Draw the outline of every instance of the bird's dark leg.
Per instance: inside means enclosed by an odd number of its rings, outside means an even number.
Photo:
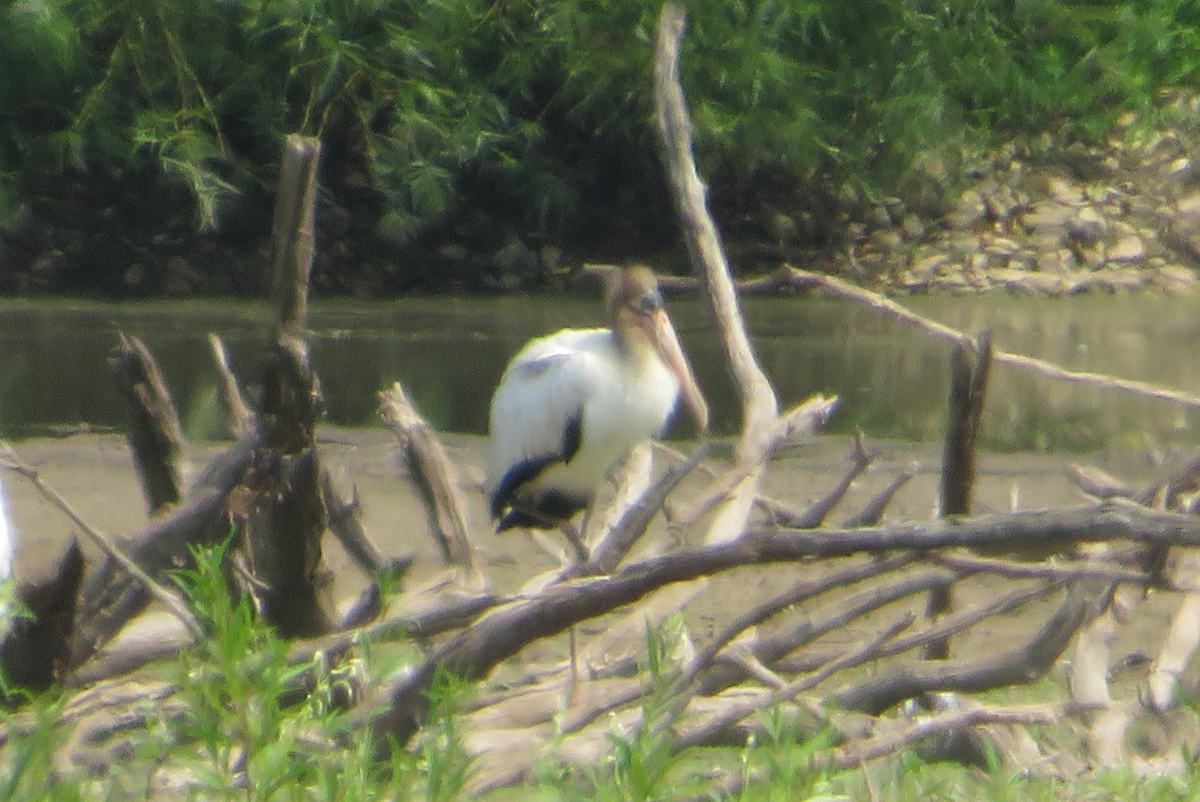
[[[581,564],[588,562],[590,558],[590,554],[582,538],[580,530],[569,521],[561,521],[560,528],[566,538],[574,550],[578,563]]]
[[[573,550],[577,563],[586,563],[590,558],[590,554],[582,539],[579,529],[572,524],[570,520],[557,518],[546,514],[538,510],[521,505],[514,504],[513,509],[545,525],[546,528],[557,528],[562,532]]]

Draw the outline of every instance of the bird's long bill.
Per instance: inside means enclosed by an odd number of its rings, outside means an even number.
[[[706,432],[709,425],[709,412],[707,404],[696,381],[689,363],[672,324],[665,311],[660,309],[649,318],[649,336],[660,357],[679,380],[684,400],[693,416],[701,433]]]

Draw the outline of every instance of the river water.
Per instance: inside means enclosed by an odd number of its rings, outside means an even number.
[[[107,372],[105,357],[122,331],[142,337],[160,362],[190,437],[201,439],[217,433],[216,378],[205,335],[212,330],[224,338],[243,384],[252,389],[271,314],[264,303],[237,301],[158,302],[146,304],[0,300],[0,433],[21,438],[76,423],[121,426],[125,413]],[[499,298],[423,297],[387,302],[322,302],[310,311],[312,360],[323,382],[332,423],[352,426],[375,425],[375,391],[399,379],[434,425],[446,431],[483,433],[488,400],[508,358],[530,337],[566,326],[600,325],[600,308],[593,298],[544,296]],[[872,437],[923,440],[940,439],[945,417],[950,346],[850,303],[812,298],[747,299],[744,306],[757,353],[785,407],[817,392],[841,397],[831,430],[849,433],[859,426]],[[1200,393],[1200,299],[1112,296],[1057,299],[990,296],[986,297],[903,299],[912,310],[967,332],[990,328],[998,349],[1042,357],[1072,369],[1104,372]],[[992,449],[1079,452],[1110,446],[1147,449],[1200,444],[1200,415],[1165,402],[1144,399],[1129,393],[1058,382],[1002,365],[993,374],[984,424],[984,444]],[[737,431],[738,406],[706,309],[698,299],[670,299],[669,307],[713,410],[718,433]]]

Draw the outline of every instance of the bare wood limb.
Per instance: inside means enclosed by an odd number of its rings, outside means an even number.
[[[587,562],[568,572],[568,576],[580,576],[611,573],[645,533],[654,517],[661,511],[668,497],[699,463],[708,452],[708,444],[700,444],[685,463],[668,468],[636,502],[628,508],[606,538],[599,542]]]
[[[797,405],[785,418],[775,420],[757,440],[762,449],[755,462],[738,458],[734,464],[716,475],[696,499],[674,511],[671,524],[676,528],[685,531],[697,525],[701,518],[716,509],[729,514],[728,520],[719,520],[712,525],[706,542],[720,542],[721,538],[715,534],[722,531],[730,538],[741,536],[752,504],[762,502],[756,491],[759,478],[770,455],[783,441],[800,433],[812,433],[826,419],[837,400],[821,396],[814,396]]]
[[[10,444],[4,443],[4,455],[0,465],[27,479],[52,505],[69,518],[83,534],[126,572],[137,580],[147,592],[164,604],[189,630],[194,637],[203,637],[204,630],[184,600],[178,594],[154,580],[139,564],[110,542],[108,538],[87,524],[70,503],[42,479],[38,471],[22,461]]]
[[[292,134],[286,138],[280,172],[272,230],[272,305],[276,311],[275,338],[302,339],[307,315],[308,282],[314,250],[315,212],[317,183],[316,177],[321,148],[319,139]]]
[[[839,403],[839,397],[817,395],[806,399],[792,408],[782,413],[774,422],[766,436],[768,454],[788,445],[803,441],[824,427],[832,416]]]
[[[665,3],[659,19],[654,73],[656,116],[670,184],[694,271],[708,295],[727,360],[742,395],[744,421],[743,442],[739,444],[740,461],[756,463],[766,450],[765,443],[755,442],[755,438],[766,436],[778,413],[778,404],[773,390],[755,360],[745,329],[727,263],[717,230],[707,210],[706,189],[697,171],[692,155],[691,126],[678,73],[679,54],[684,25],[684,11],[671,3]]]
[[[890,318],[919,329],[940,340],[973,346],[973,339],[970,335],[924,317],[881,295],[853,285],[839,278],[784,265],[763,280],[775,287],[786,286],[801,289],[819,289],[827,294],[860,303]],[[1067,370],[1046,360],[995,350],[993,354],[993,363],[1025,369],[1049,378],[1130,392],[1146,397],[1170,402],[1191,408],[1200,408],[1200,396],[1148,383],[1096,373]]]
[[[690,684],[701,672],[707,670],[712,661],[721,650],[746,630],[764,622],[779,612],[823,593],[890,572],[909,564],[916,558],[915,554],[905,553],[877,561],[864,562],[835,571],[822,578],[799,583],[785,593],[758,605],[733,620],[696,655],[682,680],[682,685]]]
[[[902,616],[865,643],[841,655],[813,673],[774,690],[771,696],[771,703],[788,701],[803,692],[817,686],[839,671],[856,666],[871,659],[880,647],[912,624],[916,617],[909,613]],[[731,705],[729,709],[712,717],[701,725],[682,734],[674,744],[673,751],[677,753],[689,747],[708,743],[719,733],[729,729],[748,716],[762,709],[761,703],[756,702],[749,704]]]
[[[1170,708],[1175,701],[1175,694],[1181,674],[1192,660],[1200,644],[1200,594],[1188,593],[1184,597],[1171,621],[1170,626],[1159,653],[1156,657],[1147,680],[1147,701],[1155,711],[1162,712]]]
[[[893,478],[889,485],[869,500],[862,510],[849,518],[843,523],[843,527],[875,526],[881,521],[887,506],[899,490],[912,479],[914,474],[906,471],[899,474]]]
[[[819,527],[830,513],[842,500],[855,480],[865,472],[874,460],[874,455],[868,453],[863,444],[863,435],[860,429],[855,435],[853,451],[850,456],[852,464],[849,470],[838,484],[825,496],[813,504],[809,508],[794,515],[780,509],[770,510],[777,524],[786,528],[806,529]]]
[[[1137,495],[1134,489],[1122,481],[1105,471],[1096,467],[1072,462],[1066,466],[1065,472],[1069,480],[1079,488],[1085,494],[1097,499],[1125,498],[1132,499]]]
[[[979,691],[1010,685],[1026,684],[1037,680],[1047,672],[1083,623],[1092,615],[1094,601],[1077,594],[1069,597],[1028,642],[1010,650],[986,658],[927,661],[908,666],[899,667],[885,675],[869,679],[836,694],[834,698],[839,707],[876,715],[907,699],[938,691]]]
[[[1200,486],[1200,452],[1194,456],[1164,484],[1158,485],[1152,485],[1142,492],[1136,499],[1139,503],[1150,504],[1152,500],[1161,494],[1163,501],[1163,506],[1168,509],[1175,507],[1180,495],[1190,491]]]
[[[231,369],[227,351],[221,338],[214,333],[208,333],[208,339],[219,377],[218,390],[227,414],[226,427],[228,434],[235,439],[240,438],[253,430],[255,423],[253,414],[245,402],[237,380]]]
[[[153,519],[142,531],[131,538],[126,548],[134,562],[151,576],[161,580],[170,569],[192,565],[190,546],[216,545],[230,535],[230,524],[225,504],[232,488],[240,481],[248,467],[257,439],[251,435],[213,459],[190,490],[184,503]],[[153,597],[139,581],[125,571],[117,560],[108,557],[97,569],[90,571],[85,579],[71,665],[79,666],[110,639],[134,616],[141,612]]]
[[[554,585],[538,597],[493,612],[438,650],[411,675],[381,688],[367,714],[381,752],[408,742],[428,710],[427,690],[437,672],[444,669],[465,680],[473,682],[532,641],[562,632],[583,620],[605,614],[667,584],[686,581],[744,565],[789,562],[812,556],[846,556],[857,553],[976,545],[1010,540],[1057,541],[1105,540],[1119,538],[1200,542],[1200,522],[1193,517],[1156,512],[1131,505],[1102,504],[1091,508],[1057,512],[1019,513],[963,521],[952,519],[879,528],[830,531],[757,532],[734,542],[679,552],[627,566],[611,576]],[[1004,656],[1006,662],[998,667],[947,663],[945,672],[914,673],[879,688],[866,687],[845,696],[861,704],[906,690],[908,696],[947,685],[1027,680],[1059,652],[1089,608],[1090,599],[1065,605],[1025,649]]]
[[[1155,577],[1150,573],[1089,562],[1037,563],[1021,562],[975,556],[965,553],[933,553],[924,556],[929,560],[957,571],[976,573],[989,573],[1012,579],[1041,579],[1062,582],[1076,581],[1084,579],[1101,579],[1113,582],[1137,584],[1149,587],[1155,585]]]
[[[726,359],[742,397],[743,429],[735,449],[735,460],[742,477],[709,524],[706,541],[712,543],[731,541],[743,535],[773,436],[778,434],[778,401],[771,385],[754,358],[719,235],[706,206],[705,190],[692,156],[691,126],[678,73],[678,61],[684,23],[684,12],[672,3],[664,4],[658,23],[654,73],[656,115],[671,191],[694,270],[707,294]]]
[[[982,707],[960,712],[946,713],[919,720],[902,730],[862,741],[853,742],[837,748],[828,757],[832,766],[843,770],[895,753],[926,739],[969,728],[992,724],[1007,724],[1026,726],[1057,723],[1086,711],[1084,707],[1069,703],[1057,705],[1029,705],[992,708]]]
[[[983,331],[972,349],[962,344],[956,345],[952,358],[947,432],[944,439],[942,471],[939,491],[941,516],[968,515],[971,509],[976,470],[976,453],[991,363],[992,348],[990,331]],[[949,612],[953,608],[952,588],[934,589],[929,596],[926,611],[927,617],[934,619]],[[949,640],[930,643],[924,650],[924,659],[947,659],[951,653]]]
[[[976,454],[991,363],[992,348],[990,331],[983,331],[972,348],[960,343],[956,345],[952,360],[951,383],[947,431],[943,448],[943,458],[940,488],[940,511],[942,515],[966,515],[970,513],[975,473]]]
[[[864,589],[850,597],[842,599],[835,605],[829,605],[787,628],[756,640],[752,646],[755,656],[768,665],[777,667],[781,658],[827,634],[840,630],[867,615],[910,597],[954,582],[958,579],[951,573],[939,570],[925,570],[901,575],[885,583]],[[741,681],[745,678],[725,665],[714,665],[700,677],[700,693],[708,695]]]
[[[745,295],[772,294],[782,289],[818,290],[832,296],[860,303],[887,317],[921,330],[945,342],[971,344],[973,339],[970,335],[919,315],[890,299],[835,277],[801,269],[790,265],[782,265],[768,275],[738,282],[738,292]],[[1067,370],[1048,361],[996,349],[993,354],[993,362],[1028,370],[1048,378],[1129,392],[1191,408],[1200,408],[1200,395],[1139,381],[1096,373]],[[700,285],[696,279],[663,277],[659,286],[665,292],[695,291]]]
[[[469,571],[474,570],[473,550],[470,543],[465,500],[460,492],[455,470],[435,432],[407,397],[400,383],[396,381],[390,389],[380,393],[380,415],[395,436],[406,461],[413,468],[411,472],[424,504],[431,531],[446,565],[455,565]]]
[[[385,576],[394,580],[403,576],[413,561],[413,556],[388,559],[383,556],[367,534],[362,518],[361,503],[356,489],[351,499],[347,500],[338,489],[328,468],[322,465],[320,476],[321,493],[327,510],[329,527],[347,552],[363,570],[373,577]]]
[[[182,482],[179,464],[183,440],[182,430],[173,401],[153,356],[141,340],[121,333],[117,347],[109,357],[108,364],[116,386],[129,405],[130,425],[127,437],[149,509],[152,514],[180,500]]]
[[[580,523],[581,535],[589,560],[598,548],[602,548],[604,541],[613,538],[619,529],[620,521],[650,488],[655,461],[654,456],[653,440],[644,440],[633,447],[623,460],[609,471],[608,478],[614,486],[612,497],[601,507],[594,504],[586,513]]]
[[[808,520],[808,508],[796,509],[780,500],[759,494],[755,499],[755,505],[767,514],[771,522],[781,527],[794,528],[814,528],[821,523],[812,526],[805,525]],[[689,521],[680,517],[681,513],[669,504],[664,504],[663,515],[675,530],[686,530]],[[685,463],[690,459],[679,451],[661,442],[655,441],[653,445],[654,449],[669,456],[676,463]],[[703,463],[699,463],[695,470],[708,478],[711,487],[718,475],[717,471]],[[692,516],[695,512],[690,504],[681,508],[684,516]]]
[[[1050,583],[1017,590],[996,599],[985,605],[945,616],[937,622],[918,631],[891,641],[880,649],[877,656],[881,658],[891,657],[918,648],[947,636],[959,633],[990,617],[1007,614],[1030,602],[1041,599],[1063,587],[1063,583]],[[776,669],[786,673],[813,671],[835,657],[827,651],[816,653],[806,650],[780,659],[774,663]]]
[[[1200,523],[1185,515],[1151,510],[1121,501],[1110,501],[1097,504],[1056,510],[1021,511],[1013,513],[890,524],[879,527],[852,529],[790,530],[778,541],[775,536],[785,534],[772,528],[750,531],[747,539],[754,543],[782,544],[785,539],[789,548],[813,557],[847,556],[854,553],[909,549],[923,550],[956,547],[1018,551],[1038,549],[1061,550],[1074,543],[1128,539],[1139,543],[1179,545],[1200,545]]]

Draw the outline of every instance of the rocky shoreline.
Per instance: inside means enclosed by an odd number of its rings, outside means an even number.
[[[892,294],[1008,292],[1056,296],[1095,292],[1151,291],[1168,294],[1188,294],[1200,287],[1200,169],[1184,138],[1169,132],[1132,145],[1114,140],[1104,151],[1079,149],[1040,158],[1004,153],[959,197],[952,211],[931,225],[899,200],[885,202],[857,227],[855,242],[843,264],[848,276],[876,277],[879,287]]]

